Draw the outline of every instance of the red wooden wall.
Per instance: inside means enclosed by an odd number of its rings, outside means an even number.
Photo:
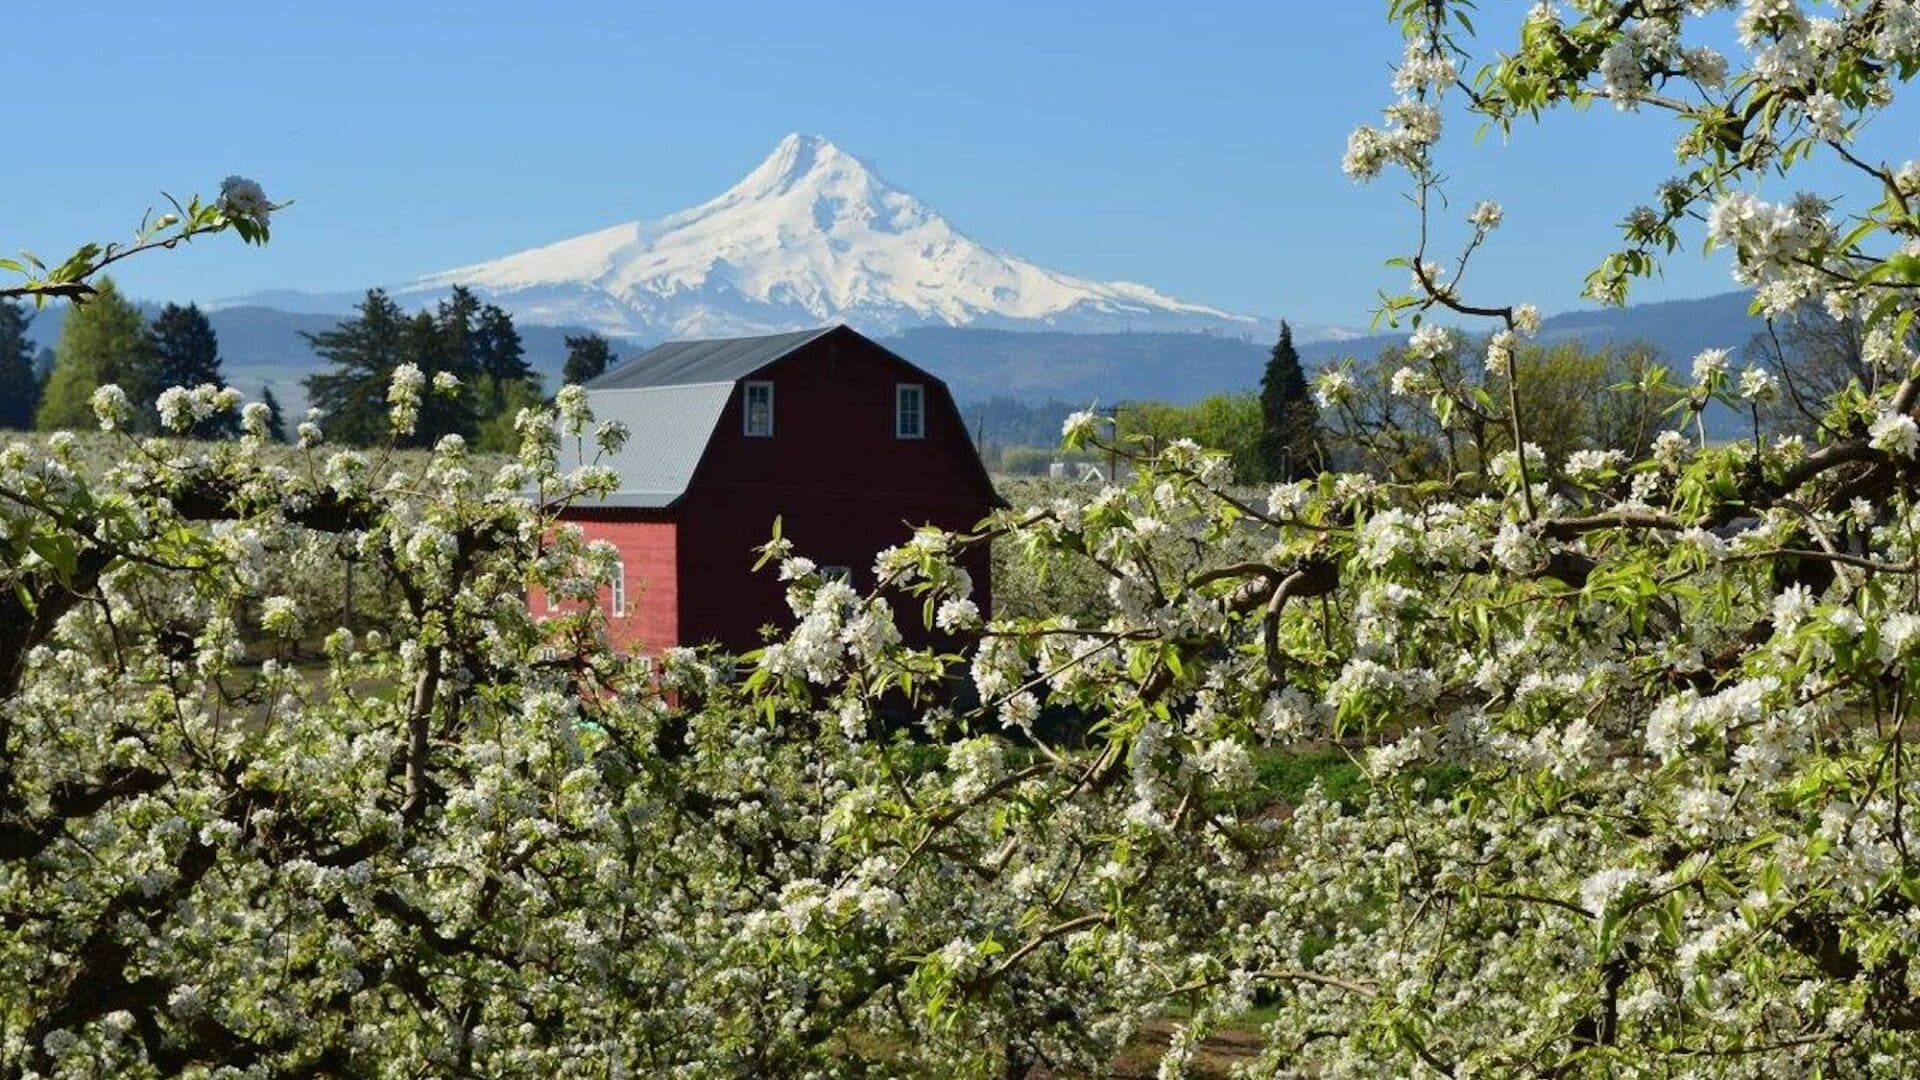
[[[580,528],[588,541],[603,539],[619,549],[626,581],[626,616],[611,615],[611,588],[603,588],[597,599],[602,611],[606,612],[610,642],[622,651],[653,653],[679,643],[679,580],[677,564],[678,529],[671,520],[633,520],[614,511],[570,512],[568,522]],[[546,597],[537,589],[529,599],[535,615],[545,612]]]
[[[843,331],[825,336],[751,377],[774,383],[774,435],[753,439],[743,435],[742,391],[737,387],[686,495],[676,508],[681,530],[681,633],[688,642],[713,640],[741,650],[759,645],[762,624],[791,625],[781,585],[771,573],[752,574],[753,548],[769,539],[776,514],[798,551],[823,566],[848,565],[858,590],[871,588],[873,556],[884,547],[905,541],[920,523],[965,531],[991,511],[994,497],[959,415],[943,385],[855,334]],[[903,382],[925,386],[925,437],[918,439],[895,438],[895,386]],[[982,612],[990,611],[990,567],[984,549],[969,561]],[[923,640],[920,606],[901,611],[899,624],[909,640]]]

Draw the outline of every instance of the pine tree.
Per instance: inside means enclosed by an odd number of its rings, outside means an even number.
[[[217,337],[207,318],[195,304],[184,307],[169,303],[145,330],[145,368],[134,404],[144,412],[153,407],[159,393],[176,386],[190,389],[205,384],[224,385]],[[238,418],[230,413],[204,420],[190,429],[191,438],[234,438],[238,433]]]
[[[268,436],[272,441],[282,443],[289,440],[282,407],[270,386],[263,386],[260,401],[269,409]]]
[[[579,336],[566,336],[565,341],[568,353],[563,370],[563,384],[583,384],[605,372],[614,360],[609,344],[606,339],[596,333]]]
[[[0,300],[0,429],[28,430],[32,428],[40,393],[40,381],[35,368],[35,351],[26,334],[32,317],[28,307]]]
[[[1292,335],[1290,325],[1283,319],[1278,338],[1264,370],[1261,385],[1261,430],[1257,452],[1262,480],[1281,481],[1320,471],[1322,455],[1318,416]]]
[[[131,398],[145,372],[143,321],[139,311],[119,293],[110,280],[101,280],[94,295],[83,304],[76,304],[67,317],[56,350],[56,358],[36,413],[36,427],[42,430],[91,428],[97,423],[91,404],[92,395],[101,385],[118,384]],[[142,419],[149,426],[154,419],[150,414]]]
[[[326,332],[303,334],[317,353],[331,364],[330,370],[311,375],[303,382],[328,438],[340,442],[365,445],[383,441],[388,433],[387,393],[393,369],[408,359],[409,319],[381,289],[370,290],[353,315]]]

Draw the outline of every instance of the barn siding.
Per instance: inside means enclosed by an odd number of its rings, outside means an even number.
[[[750,574],[754,547],[767,542],[777,515],[798,550],[820,564],[850,566],[857,589],[871,588],[873,556],[882,548],[905,541],[917,524],[969,530],[989,512],[994,497],[945,386],[853,334],[837,334],[815,341],[751,377],[775,384],[773,438],[747,438],[743,433],[743,395],[737,387],[686,495],[675,509],[684,533],[681,554],[682,632],[689,641],[715,640],[739,650],[756,646],[761,625],[792,623],[773,573]],[[894,388],[905,381],[926,388],[926,434],[918,440],[894,437]],[[989,562],[983,550],[968,561],[983,611],[990,608]],[[910,640],[926,640],[919,603],[901,609],[900,627]]]
[[[783,534],[794,542],[796,550],[823,566],[849,566],[854,587],[863,592],[873,587],[872,564],[879,549],[908,540],[914,525],[929,524],[956,530],[970,529],[984,513],[979,507],[906,500],[879,502],[854,496],[805,495],[755,490],[747,486],[716,486],[700,493],[701,503],[687,507],[681,567],[684,604],[681,629],[689,641],[718,641],[740,652],[759,645],[762,625],[790,626],[795,619],[784,601],[784,586],[770,569],[753,574],[754,548],[770,538],[774,515],[780,515]],[[920,602],[908,600],[896,605],[896,621],[908,642],[953,644],[924,632]],[[990,571],[984,548],[971,553],[964,563],[975,582],[975,598],[985,612],[991,612]]]
[[[626,575],[627,616],[611,615],[611,588],[602,588],[598,602],[606,613],[610,642],[621,651],[652,654],[680,642],[678,554],[678,530],[675,522],[662,520],[624,520],[619,516],[602,513],[589,517],[569,513],[568,522],[580,528],[586,541],[607,540],[619,551]],[[545,597],[537,589],[530,599],[535,613],[545,612]]]

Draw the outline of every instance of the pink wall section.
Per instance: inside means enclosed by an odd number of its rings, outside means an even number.
[[[588,541],[605,540],[615,545],[624,566],[627,604],[624,617],[611,614],[611,588],[601,590],[598,602],[608,617],[609,638],[621,651],[651,653],[679,643],[679,585],[677,569],[678,527],[671,521],[612,520],[576,517],[570,519]],[[545,612],[545,596],[537,590],[528,599],[535,614]]]

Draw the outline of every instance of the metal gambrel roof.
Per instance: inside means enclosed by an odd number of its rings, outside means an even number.
[[[685,493],[739,381],[842,327],[828,327],[761,337],[672,342],[654,348],[586,383],[590,405],[597,420],[622,422],[629,429],[629,440],[619,453],[599,461],[619,475],[619,487],[613,495],[588,505],[612,508],[660,509],[672,506]],[[944,389],[944,382],[868,339],[859,339]],[[983,488],[997,501],[989,478],[969,440],[967,448]],[[939,406],[949,410],[957,432],[965,426],[942,388]]]
[[[662,344],[584,384],[591,391],[685,386],[706,383],[733,383],[835,329],[828,327],[770,336],[671,342]]]
[[[731,396],[735,382],[831,331],[832,327],[761,337],[673,342],[660,345],[584,384],[596,421],[617,421],[627,426],[630,438],[620,452],[599,462],[615,470],[621,480],[616,493],[591,505],[614,508],[658,509],[673,505],[685,492]]]
[[[615,470],[621,480],[615,493],[605,499],[580,505],[622,508],[665,508],[684,494],[734,389],[731,382],[709,382],[700,384],[627,389],[594,389],[588,397],[596,421],[617,421],[626,425],[630,436],[620,452],[598,462]]]

